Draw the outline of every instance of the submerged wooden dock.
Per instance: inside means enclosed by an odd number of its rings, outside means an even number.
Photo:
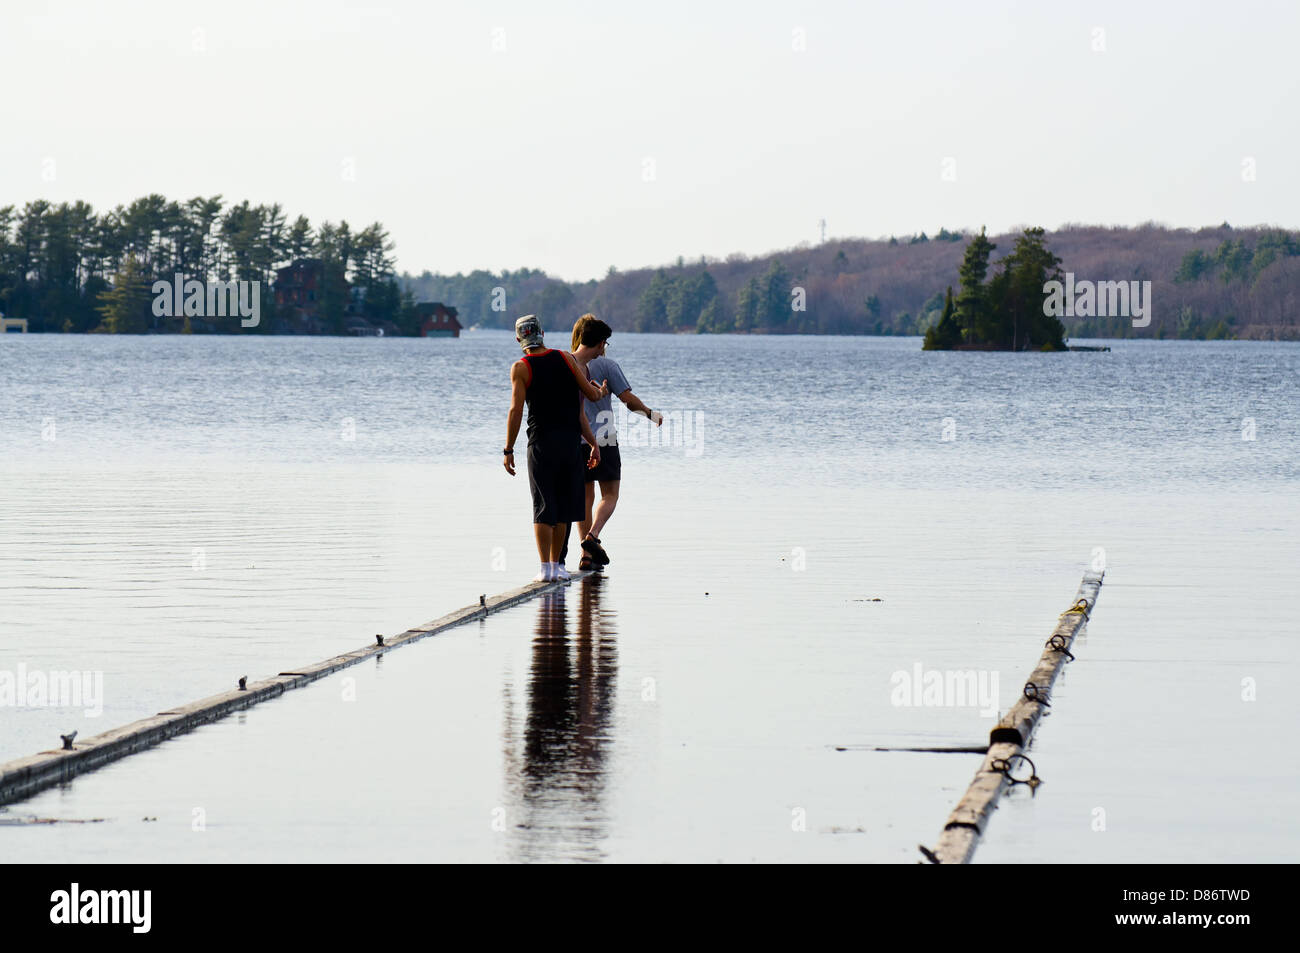
[[[968,789],[950,815],[934,849],[920,848],[928,861],[938,864],[964,864],[970,862],[1001,796],[1014,784],[1025,783],[1034,788],[1040,783],[1034,766],[1025,753],[1040,719],[1050,705],[1050,691],[1064,665],[1073,658],[1070,647],[1084,631],[1097,599],[1104,575],[1103,571],[1085,573],[1072,606],[1062,614],[1019,698],[990,734],[989,748]]]
[[[333,673],[390,651],[568,586],[563,582],[537,582],[494,596],[480,596],[478,604],[467,606],[393,637],[376,636],[373,644],[312,664],[289,669],[269,678],[249,683],[241,676],[237,688],[185,705],[176,706],[152,716],[82,740],[75,740],[75,735],[64,737],[64,747],[0,764],[0,806],[27,799],[41,791],[158,744],[163,741],[308,684]],[[570,581],[580,580],[591,573],[583,571],[573,573]]]

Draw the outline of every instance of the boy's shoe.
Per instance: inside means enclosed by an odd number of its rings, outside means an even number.
[[[549,565],[543,567],[539,572],[531,581],[535,583],[540,582],[551,582],[554,578],[552,571]]]
[[[555,573],[553,577],[553,581],[567,581],[571,578],[567,570],[563,564],[557,564],[555,568]]]
[[[598,538],[590,537],[582,540],[581,544],[583,551],[590,555],[593,561],[598,566],[609,565],[610,559],[607,553],[601,544]]]

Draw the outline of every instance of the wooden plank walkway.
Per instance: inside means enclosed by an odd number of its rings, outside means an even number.
[[[335,672],[387,652],[516,605],[568,585],[560,582],[543,583],[537,582],[491,597],[481,596],[478,604],[462,608],[391,638],[376,637],[376,643],[312,664],[289,669],[269,678],[247,683],[241,678],[239,688],[171,709],[83,740],[65,741],[65,749],[46,751],[0,765],[0,806],[26,799],[46,789],[153,746],[165,740],[310,683]],[[571,581],[581,580],[591,572],[572,572]]]
[[[969,863],[1002,794],[1014,783],[1012,775],[1025,775],[1022,759],[1042,715],[1050,705],[1050,691],[1060,671],[1071,657],[1070,647],[1085,628],[1097,599],[1105,572],[1085,573],[1073,605],[1062,614],[1018,700],[992,731],[987,752],[968,789],[950,815],[934,849],[920,848],[930,863],[961,864]],[[1035,774],[1028,779],[1033,786],[1039,782]]]

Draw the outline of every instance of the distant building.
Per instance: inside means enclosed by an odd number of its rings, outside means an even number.
[[[274,290],[276,313],[272,326],[273,334],[343,334],[359,337],[398,337],[405,333],[395,322],[368,315],[366,286],[353,285],[341,277],[336,277],[336,286],[327,293],[325,264],[320,258],[298,258],[286,267],[277,269]],[[458,336],[460,326],[456,319],[456,309],[446,307],[439,303],[427,303],[416,306],[416,324],[422,336]],[[330,321],[322,312],[323,299],[330,299],[343,311]]]
[[[325,282],[324,262],[318,258],[299,258],[287,266],[277,269],[274,285],[274,296],[277,316],[271,329],[276,333],[301,334],[317,334],[330,332],[320,314],[322,295]],[[338,298],[351,305],[351,297],[346,280],[339,278]]]
[[[0,313],[0,333],[28,333],[28,320],[24,318],[8,318],[4,317],[3,313]]]
[[[302,258],[285,267],[277,269],[274,285],[275,301],[278,308],[314,309],[323,281],[323,262],[316,258]]]
[[[458,338],[461,329],[456,308],[443,305],[439,302],[424,302],[416,304],[416,315],[421,337],[442,337],[447,336]]]

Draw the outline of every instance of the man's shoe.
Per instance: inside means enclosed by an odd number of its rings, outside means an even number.
[[[599,566],[609,565],[610,559],[607,553],[601,544],[598,538],[589,537],[582,540],[581,545],[583,550],[592,557],[593,561]]]
[[[590,555],[584,553],[579,562],[579,571],[593,571],[595,567],[592,559]]]

